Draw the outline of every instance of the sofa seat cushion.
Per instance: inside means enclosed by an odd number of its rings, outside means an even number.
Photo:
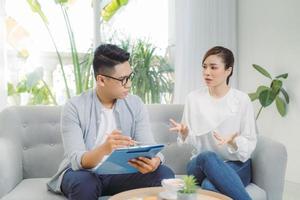
[[[31,179],[25,179],[20,182],[12,191],[1,199],[2,200],[53,200],[68,200],[62,195],[58,195],[47,190],[47,188],[46,184],[49,179],[50,178],[33,178]],[[108,199],[107,195],[106,197],[99,197],[99,200],[106,200]]]
[[[257,200],[267,200],[267,196],[265,190],[264,190],[258,186],[253,183],[251,183],[246,187],[246,191],[248,192],[252,199]]]
[[[20,182],[13,190],[1,199],[2,200],[42,200],[40,199],[47,200],[65,200],[67,199],[63,196],[54,194],[47,190],[46,182],[50,179],[47,178],[34,178],[30,179],[25,179]]]

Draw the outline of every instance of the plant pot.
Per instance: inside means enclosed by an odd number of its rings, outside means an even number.
[[[178,192],[177,195],[177,200],[197,200],[197,193],[184,193]]]

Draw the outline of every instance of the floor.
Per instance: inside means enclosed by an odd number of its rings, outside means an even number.
[[[285,187],[283,196],[283,200],[299,200],[300,198],[300,183],[295,183],[288,181],[285,182]]]

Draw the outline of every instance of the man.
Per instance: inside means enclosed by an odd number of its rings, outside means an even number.
[[[153,144],[154,140],[150,128],[147,112],[144,105],[140,99],[136,96],[129,94],[133,72],[128,61],[130,57],[128,53],[114,45],[108,44],[98,46],[95,52],[93,65],[96,82],[96,88],[71,99],[64,107],[62,114],[62,136],[65,153],[65,158],[62,162],[56,175],[52,178],[48,184],[48,188],[53,191],[58,193],[62,192],[68,199],[77,200],[96,200],[99,196],[112,195],[127,190],[144,187],[159,186],[162,179],[167,178],[173,178],[174,174],[171,169],[161,164],[163,157],[161,154],[151,159],[143,157],[134,159],[128,162],[140,172],[132,174],[106,175],[94,173],[87,169],[92,169],[105,160],[106,157],[115,149],[134,145],[136,141],[144,143]]]

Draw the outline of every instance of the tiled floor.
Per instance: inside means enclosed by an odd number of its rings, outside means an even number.
[[[283,200],[299,200],[300,198],[300,183],[295,183],[288,181],[285,182],[285,187],[283,196]]]

